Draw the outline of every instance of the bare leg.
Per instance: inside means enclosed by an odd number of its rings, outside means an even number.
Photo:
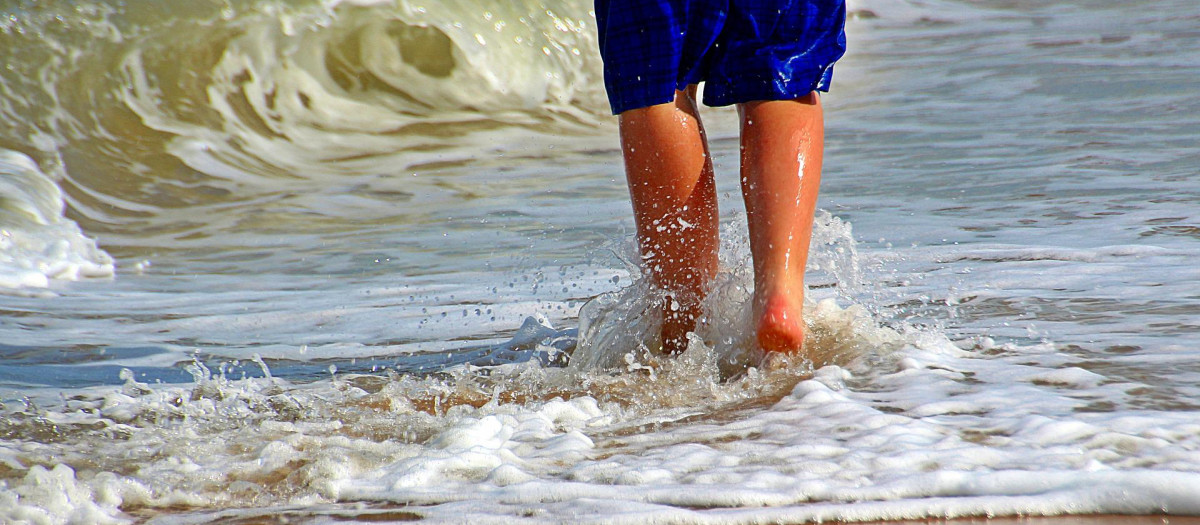
[[[766,351],[799,352],[804,342],[803,303],[804,275],[820,178],[823,144],[823,116],[819,98],[814,92],[795,100],[754,102],[738,106],[742,121],[741,171],[743,195],[748,212],[750,236],[755,275],[755,310],[757,342]]]
[[[678,353],[687,348],[686,334],[694,329],[706,287],[716,273],[718,246],[718,219],[715,183],[705,135],[696,109],[694,85],[686,92],[677,90],[674,102],[622,112],[619,117],[620,132],[626,172],[633,205],[640,251],[645,265],[655,283],[669,293],[673,299],[664,309],[662,333],[663,349],[669,353]]]

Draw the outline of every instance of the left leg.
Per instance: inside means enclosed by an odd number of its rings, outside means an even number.
[[[718,217],[714,175],[705,135],[695,104],[695,85],[685,91],[677,91],[673,102],[625,111],[619,115],[621,142],[643,264],[655,284],[665,290],[672,297],[663,312],[662,341],[664,351],[677,354],[687,348],[687,333],[694,330],[706,289],[717,270],[718,236]]]

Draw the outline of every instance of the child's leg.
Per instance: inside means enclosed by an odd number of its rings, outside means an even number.
[[[741,170],[743,194],[748,213],[751,245],[755,274],[755,314],[758,345],[766,351],[796,352],[801,349],[804,339],[803,309],[804,275],[820,178],[823,144],[823,116],[819,99],[814,92],[795,100],[753,102],[739,105],[742,122]]]
[[[671,293],[673,300],[665,309],[662,333],[663,349],[672,354],[687,349],[686,333],[694,330],[705,288],[717,271],[718,223],[715,184],[705,136],[695,105],[695,85],[686,92],[677,91],[674,102],[622,112],[619,117],[620,132],[626,172],[633,205],[639,245],[644,264],[656,284]]]

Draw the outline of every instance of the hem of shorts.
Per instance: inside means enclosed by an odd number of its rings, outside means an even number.
[[[813,92],[829,92],[829,86],[819,84],[807,90],[775,90],[771,89],[758,91],[750,93],[743,93],[711,98],[704,95],[702,102],[706,107],[722,107],[749,102],[775,100],[793,100],[807,95]],[[617,103],[610,100],[610,108],[612,115],[616,116],[626,111],[634,110],[670,102],[674,100],[674,91],[670,96],[650,98],[631,101],[626,100],[621,103]]]
[[[647,96],[635,98],[624,98],[620,99],[614,98],[610,98],[610,109],[613,115],[618,115],[626,111],[648,107],[656,105],[668,103],[674,101],[675,91],[673,90],[667,95],[653,97]]]
[[[763,90],[754,92],[710,98],[706,96],[702,101],[705,106],[712,107],[723,107],[738,104],[759,101],[792,100],[803,97],[813,92],[829,92],[828,86],[818,85],[806,90]]]
[[[755,89],[738,89],[736,93],[728,93],[711,97],[711,91],[704,89],[701,103],[709,107],[723,107],[731,105],[759,101],[782,100],[793,100],[807,95],[813,92],[828,92],[832,83],[833,64],[829,64],[807,88],[793,89],[780,89],[778,85],[773,83],[761,84]],[[618,115],[626,111],[672,102],[675,96],[675,91],[685,89],[677,86],[668,93],[659,96],[621,97],[609,97],[610,108],[613,115]],[[689,84],[705,82],[703,78],[685,83]]]
[[[833,63],[821,68],[820,72],[811,77],[808,84],[793,83],[786,85],[780,85],[774,82],[746,83],[740,85],[735,89],[727,89],[723,91],[704,89],[703,103],[709,107],[718,108],[728,105],[760,101],[788,101],[805,96],[814,91],[829,92],[829,85],[833,83]]]
[[[720,107],[756,101],[791,100],[805,96],[813,92],[828,92],[832,80],[833,66],[829,65],[809,84],[805,87],[798,87],[782,88],[776,84],[770,83],[760,84],[754,88],[748,89],[744,87],[733,92],[716,95],[706,89],[702,101],[704,105],[711,107]]]

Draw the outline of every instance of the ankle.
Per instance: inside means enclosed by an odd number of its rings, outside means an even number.
[[[667,296],[664,301],[661,334],[663,352],[672,355],[680,353],[687,349],[688,341],[687,334],[695,331],[703,313],[700,299],[693,296],[685,300],[679,300],[672,296]]]

